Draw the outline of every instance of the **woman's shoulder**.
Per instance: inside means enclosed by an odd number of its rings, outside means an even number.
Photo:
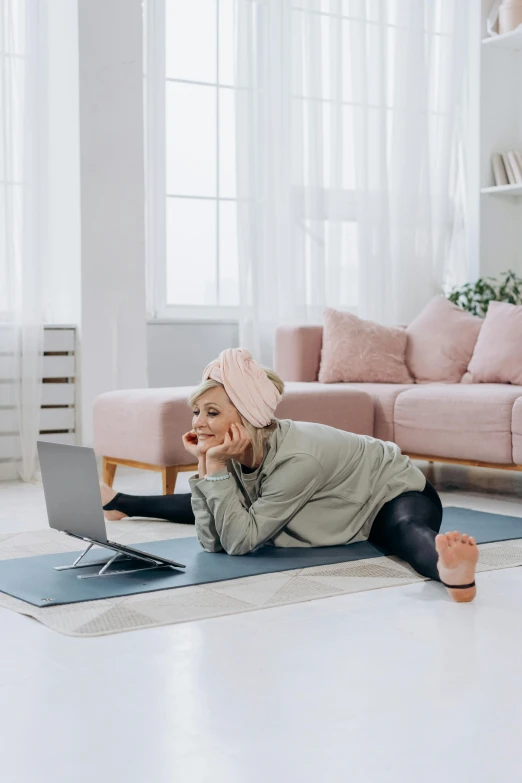
[[[343,439],[351,437],[357,437],[354,434],[326,424],[316,422],[298,421],[287,419],[277,421],[281,426],[281,432],[285,437],[297,438],[305,441],[314,440]]]
[[[274,454],[274,458],[282,459],[292,455],[303,454],[316,458],[326,444],[330,443],[332,438],[336,439],[348,434],[327,425],[311,422],[283,419],[278,421],[278,428],[270,440]]]
[[[274,463],[276,464],[282,460],[287,460],[293,456],[301,455],[299,461],[303,461],[305,455],[322,466],[331,464],[332,454],[342,454],[347,457],[358,449],[361,436],[322,423],[288,420],[280,420],[281,430],[274,439]]]

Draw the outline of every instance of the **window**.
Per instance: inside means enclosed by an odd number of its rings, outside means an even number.
[[[302,306],[322,310],[324,303],[356,310],[371,288],[372,260],[380,257],[379,242],[387,242],[387,227],[382,225],[377,211],[382,208],[387,222],[394,219],[382,206],[394,203],[390,183],[398,182],[405,152],[406,130],[418,125],[426,149],[423,166],[429,170],[433,198],[425,199],[429,212],[419,222],[417,242],[419,255],[429,239],[424,225],[441,226],[442,237],[465,229],[451,223],[459,208],[454,196],[457,165],[449,166],[456,146],[452,139],[457,123],[451,80],[458,33],[454,20],[464,12],[455,0],[437,0],[416,4],[403,0],[323,0],[313,3],[289,0],[292,42],[292,114],[294,126],[292,154],[297,209],[301,222],[296,240],[302,250],[299,262],[306,269]],[[147,177],[149,308],[154,317],[237,318],[239,301],[235,175],[235,19],[236,0],[147,0]],[[412,31],[419,46],[422,89],[411,98],[405,72],[409,59],[401,54],[410,51]],[[261,73],[267,63],[259,58]],[[251,4],[259,10],[263,0]]]
[[[146,6],[146,30],[147,162],[147,250],[149,273],[149,312],[155,317],[223,318],[236,316],[239,301],[235,177],[234,0],[149,0]]]

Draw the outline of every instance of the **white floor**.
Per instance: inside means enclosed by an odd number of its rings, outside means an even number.
[[[438,585],[430,583],[345,596],[239,615],[92,639],[64,637],[25,617],[0,609],[0,779],[2,783],[34,783],[88,781],[139,783],[280,783],[348,783],[514,782],[522,779],[522,759],[519,748],[522,731],[522,568],[480,574],[478,601],[470,605],[453,605]],[[445,503],[522,516],[522,475],[438,468],[435,477]],[[0,532],[47,526],[42,491],[39,485],[0,484]],[[156,476],[129,471],[118,476],[115,488],[142,493],[159,491]]]

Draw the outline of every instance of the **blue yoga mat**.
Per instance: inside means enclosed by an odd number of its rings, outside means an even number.
[[[225,553],[206,553],[195,537],[145,543],[136,547],[152,554],[159,554],[185,564],[186,568],[182,570],[161,569],[83,580],[78,579],[78,571],[55,571],[54,566],[71,564],[79,553],[63,553],[0,561],[0,591],[39,607],[101,599],[207,583],[261,574],[357,560],[382,556],[382,552],[366,541],[342,546],[313,548],[280,548],[265,546],[245,556],[230,556]],[[522,538],[522,518],[449,507],[444,509],[442,532],[458,529],[474,536],[478,543],[485,543]],[[104,556],[103,550],[99,549],[85,557],[97,560]],[[118,568],[136,568],[136,561],[122,561]],[[83,574],[98,571],[98,567],[80,569]]]

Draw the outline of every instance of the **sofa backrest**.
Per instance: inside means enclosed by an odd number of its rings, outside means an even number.
[[[279,374],[283,381],[294,381],[313,382],[317,381],[320,363],[323,332],[323,325],[305,325],[279,326],[276,331],[274,349],[274,370]]]
[[[274,348],[274,369],[284,381],[317,382],[320,364],[323,335],[323,324],[315,325],[291,325],[281,326],[276,329]],[[400,324],[400,328],[407,328],[407,324]]]

